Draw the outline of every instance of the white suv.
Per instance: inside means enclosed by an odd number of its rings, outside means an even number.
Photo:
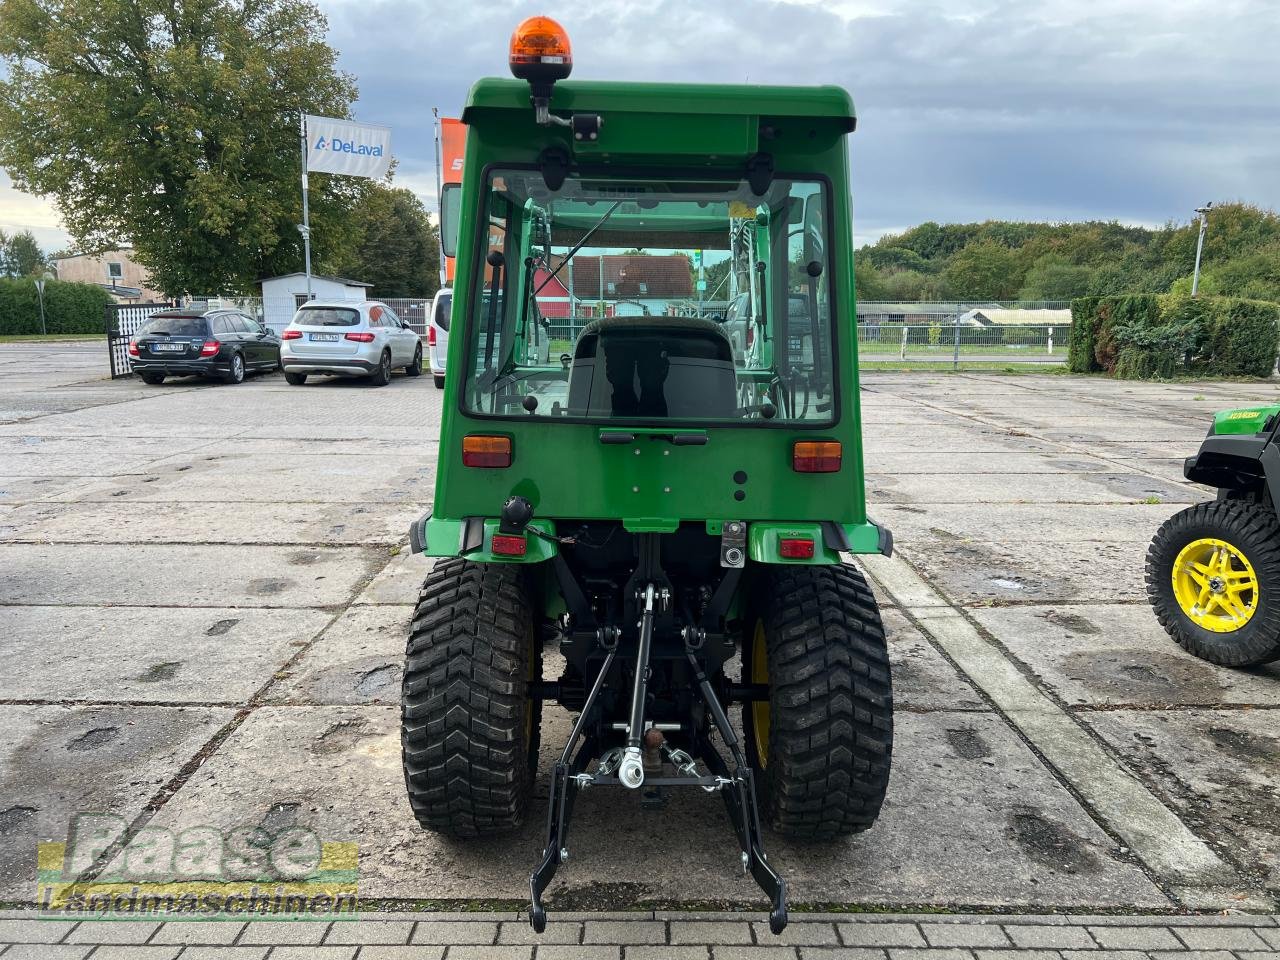
[[[300,307],[281,338],[281,361],[287,382],[292,385],[303,385],[310,374],[369,377],[376,386],[389,383],[392,368],[403,367],[408,376],[418,377],[422,370],[423,347],[419,335],[402,323],[393,310],[381,302],[311,301]]]

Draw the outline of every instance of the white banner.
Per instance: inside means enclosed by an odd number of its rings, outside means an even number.
[[[307,163],[309,172],[324,172],[379,179],[386,175],[390,161],[390,127],[308,115],[306,119],[307,141]]]

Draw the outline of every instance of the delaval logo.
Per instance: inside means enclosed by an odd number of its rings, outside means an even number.
[[[379,144],[372,145],[360,143],[335,137],[327,141],[322,135],[316,142],[314,148],[317,152],[327,150],[335,152],[374,157],[380,157],[384,155],[383,146]]]

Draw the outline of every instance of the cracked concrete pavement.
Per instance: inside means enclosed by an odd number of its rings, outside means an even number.
[[[410,818],[401,783],[396,709],[403,638],[427,560],[408,555],[405,530],[431,496],[441,395],[427,378],[396,377],[386,389],[336,381],[291,388],[275,375],[236,385],[105,381],[105,346],[94,344],[0,344],[0,858],[0,902],[19,907],[34,900],[37,842],[64,839],[74,812],[113,813],[134,828],[300,824],[360,846],[361,893],[389,904],[521,902],[539,843],[541,806],[521,834],[498,843],[462,844],[423,833]],[[768,838],[795,904],[1026,912],[1269,909],[1280,887],[1279,667],[1226,672],[1189,657],[1168,641],[1147,610],[1141,580],[1146,541],[1163,518],[1208,493],[1181,480],[1180,459],[1195,450],[1215,408],[1277,396],[1273,384],[1136,384],[1063,376],[866,373],[862,392],[870,511],[894,530],[898,556],[865,563],[885,604],[899,708],[894,774],[883,818],[871,833],[820,847]],[[556,878],[553,907],[620,910],[636,905],[760,905],[759,892],[741,876],[721,805],[682,794],[661,814],[643,814],[630,798],[585,793],[575,814],[572,861]],[[547,709],[542,765],[568,732],[568,714]]]

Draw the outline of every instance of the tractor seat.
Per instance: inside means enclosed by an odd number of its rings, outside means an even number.
[[[673,317],[618,317],[593,320],[579,334],[570,371],[566,414],[573,416],[636,418],[729,419],[737,416],[736,378],[731,343],[720,325],[700,318]]]

